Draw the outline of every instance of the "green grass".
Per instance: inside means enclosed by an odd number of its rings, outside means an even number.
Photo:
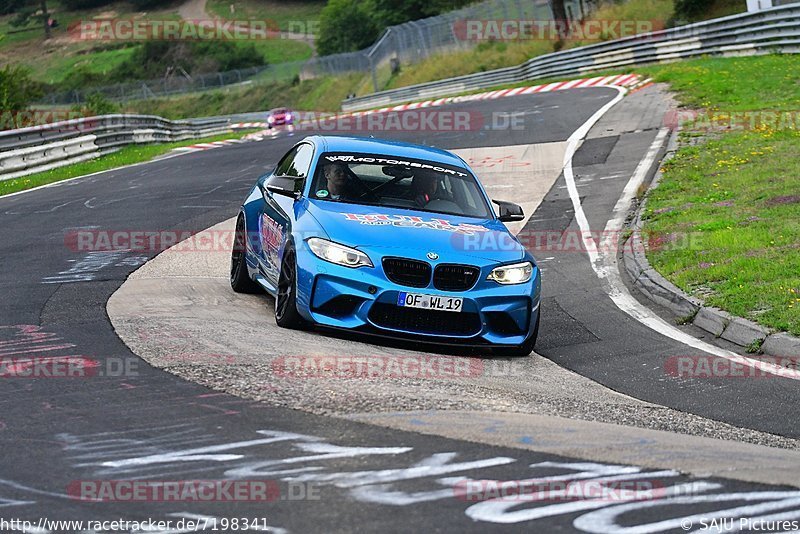
[[[261,40],[250,40],[240,41],[239,44],[246,45],[250,43],[254,44],[256,48],[265,58],[270,64],[304,60],[309,59],[312,55],[312,50],[308,43],[302,41],[289,39],[263,39]]]
[[[645,231],[651,235],[651,247],[646,253],[652,265],[677,286],[702,299],[708,304],[755,321],[767,327],[800,335],[800,130],[764,124],[755,129],[720,132],[698,145],[681,147],[676,156],[664,165],[664,175],[659,186],[649,193],[645,217]],[[704,59],[642,69],[645,73],[672,84],[682,102],[712,110],[715,115],[731,111],[760,110],[795,110],[800,97],[800,70],[796,56],[769,56],[725,59]],[[695,137],[701,133],[689,130],[685,134]]]
[[[774,109],[778,110],[796,110],[800,97],[800,62],[797,55],[773,55],[731,58],[707,58],[663,65],[636,68],[636,72],[651,76],[657,81],[669,83],[672,89],[678,93],[683,104],[696,108],[731,111]]]
[[[432,56],[412,65],[403,65],[399,73],[390,79],[384,88],[389,89],[397,88],[441,79],[517,65],[532,57],[553,52],[553,41],[530,40],[518,42],[485,42],[469,50],[454,52]]]
[[[486,41],[470,49],[432,56],[412,65],[404,65],[399,73],[390,79],[383,88],[387,89],[396,88],[457,76],[517,65],[531,58],[553,52],[556,48],[554,39],[543,39],[497,42]],[[652,21],[654,29],[665,27],[673,16],[673,0],[629,0],[621,3],[611,2],[604,3],[589,17],[594,20],[615,21]],[[564,44],[565,49],[599,43],[600,39],[588,40],[568,39]],[[629,34],[605,36],[609,38],[619,38]]]
[[[126,146],[116,152],[90,160],[62,167],[48,171],[8,180],[0,181],[0,196],[84,175],[146,161],[180,147],[203,142],[209,142],[223,140],[244,135],[247,131],[236,134],[228,133],[196,139],[167,143]]]
[[[211,15],[230,20],[265,20],[274,21],[282,31],[300,31],[304,33],[316,33],[317,26],[307,21],[318,21],[320,12],[327,2],[323,0],[297,0],[293,1],[259,0],[209,0],[206,9]],[[229,11],[232,3],[234,7],[234,12]]]
[[[87,53],[63,55],[55,55],[50,61],[29,63],[34,79],[47,83],[54,84],[63,80],[70,72],[79,67],[85,68],[90,72],[100,74],[106,74],[129,58],[135,51],[136,47],[101,50],[94,50]]]
[[[174,119],[268,110],[275,107],[284,106],[299,110],[314,111],[338,111],[341,103],[348,93],[353,92],[363,79],[365,75],[358,73],[349,75],[324,77],[305,81],[295,84],[290,81],[262,82],[212,91],[173,97],[130,102],[124,107],[124,111],[159,115],[167,118]]]

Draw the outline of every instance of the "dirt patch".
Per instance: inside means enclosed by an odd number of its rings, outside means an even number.
[[[787,196],[780,196],[769,199],[764,203],[768,206],[772,206],[789,204],[800,203],[800,195],[789,195]]]

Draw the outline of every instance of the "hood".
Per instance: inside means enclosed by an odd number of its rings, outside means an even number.
[[[480,219],[380,206],[371,206],[316,200],[309,200],[308,210],[332,240],[353,247],[379,251],[386,256],[394,254],[424,259],[428,251],[437,254],[443,262],[458,261],[457,257],[469,257],[500,262],[520,260],[524,255],[524,248],[508,231],[502,222],[492,219]]]

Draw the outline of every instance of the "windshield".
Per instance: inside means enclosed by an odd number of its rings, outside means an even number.
[[[381,206],[479,218],[492,218],[491,212],[474,176],[466,169],[429,161],[368,154],[325,153],[321,154],[310,192],[310,197],[330,201]]]

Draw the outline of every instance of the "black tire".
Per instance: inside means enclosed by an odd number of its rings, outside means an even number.
[[[514,357],[524,357],[529,356],[534,349],[538,336],[540,320],[540,315],[537,315],[536,323],[533,332],[530,337],[525,340],[522,344],[516,346],[504,347],[500,349],[496,349],[495,353],[503,356]]]
[[[275,319],[278,326],[283,328],[296,329],[302,329],[306,327],[307,323],[299,313],[296,306],[297,300],[297,277],[296,254],[293,248],[287,247],[281,266],[281,271],[279,276],[277,292],[275,299]]]
[[[243,217],[239,216],[237,220],[233,246],[231,257],[230,282],[232,288],[235,292],[242,293],[257,293],[261,291],[261,287],[254,281],[249,276],[245,258],[246,236],[246,230]]]

